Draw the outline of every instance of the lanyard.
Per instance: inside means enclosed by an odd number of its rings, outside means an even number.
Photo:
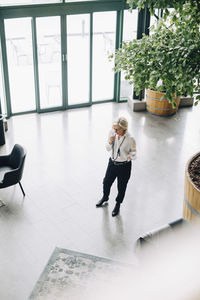
[[[125,139],[125,135],[121,143],[118,148],[117,153],[117,155],[114,159],[114,149],[115,139],[112,145],[112,160],[116,161],[115,160],[119,157],[117,156],[120,156],[120,149]],[[115,134],[115,138],[116,140],[116,136]]]

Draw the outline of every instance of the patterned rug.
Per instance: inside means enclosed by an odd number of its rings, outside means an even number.
[[[121,284],[121,274],[131,267],[125,264],[108,259],[60,248],[55,248],[55,249],[46,266],[35,286],[29,298],[31,300],[47,300],[67,299],[71,300],[90,299],[97,299],[97,291],[105,290],[106,286],[109,288],[111,281],[114,286]]]

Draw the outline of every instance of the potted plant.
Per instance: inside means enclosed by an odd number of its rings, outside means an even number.
[[[121,48],[117,49],[115,54],[110,55],[110,59],[115,58],[115,72],[125,71],[125,79],[134,85],[134,89],[137,95],[145,88],[160,94],[165,103],[170,103],[171,108],[168,110],[161,106],[158,110],[158,114],[174,113],[177,110],[180,96],[186,94],[193,97],[195,92],[200,92],[200,13],[200,4],[198,0],[177,1],[164,0],[134,0],[135,5],[136,3],[139,9],[143,8],[147,4],[153,14],[156,8],[165,8],[163,18],[158,22],[157,26],[151,29],[151,36],[144,35],[141,39],[128,42],[123,42]],[[174,7],[174,11],[170,13],[168,9],[171,3]],[[199,101],[200,96],[197,96],[195,104]],[[132,5],[133,0],[129,0],[130,7]],[[149,98],[158,98],[154,96],[150,95]],[[155,101],[160,104],[161,101]]]
[[[146,4],[149,8],[152,15],[156,8],[164,9],[163,19],[158,23],[158,27],[154,29],[152,35],[148,37],[144,35],[142,39],[137,41],[135,40],[128,43],[123,43],[121,48],[116,51],[116,65],[115,70],[118,71],[124,70],[126,74],[126,79],[130,81],[134,86],[136,92],[138,93],[145,87],[157,91],[165,91],[168,99],[172,106],[178,106],[174,102],[175,97],[184,94],[192,96],[197,93],[195,105],[197,105],[200,98],[200,68],[200,0],[195,0],[127,0],[131,7],[133,3],[138,5],[138,9],[144,8]],[[185,170],[185,184],[184,193],[183,218],[190,222],[200,221],[200,151],[188,160]],[[171,14],[168,9],[171,5],[175,10]]]
[[[185,180],[184,193],[183,214],[184,219],[188,221],[189,222],[195,222],[200,221],[200,152],[198,152],[188,160],[185,171]]]

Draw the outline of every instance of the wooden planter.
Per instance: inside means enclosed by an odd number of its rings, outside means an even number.
[[[168,98],[163,97],[166,94],[162,92],[153,91],[155,90],[146,89],[145,93],[146,99],[146,109],[151,113],[155,115],[164,116],[166,116],[173,115],[178,109],[180,101],[180,97],[176,98],[175,101],[177,105],[176,104],[176,108],[172,108],[171,102],[170,104],[167,99]]]
[[[191,180],[191,179],[189,175],[188,169],[191,163],[194,159],[200,155],[200,152],[199,152],[193,156],[188,162],[186,166],[185,173],[185,179],[184,194],[183,213],[183,218],[188,221],[193,223],[194,222],[199,222],[200,220],[200,189],[197,188]]]

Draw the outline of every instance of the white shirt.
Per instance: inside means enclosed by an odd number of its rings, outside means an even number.
[[[136,152],[136,142],[134,138],[127,132],[122,136],[118,140],[118,135],[113,131],[115,130],[111,130],[109,133],[108,140],[106,144],[106,147],[107,151],[111,151],[111,159],[120,162],[122,162],[133,159],[134,156],[135,158]],[[115,140],[114,140],[113,144],[109,144],[109,140],[111,136],[115,136]],[[120,149],[120,153],[118,153],[118,149]]]

